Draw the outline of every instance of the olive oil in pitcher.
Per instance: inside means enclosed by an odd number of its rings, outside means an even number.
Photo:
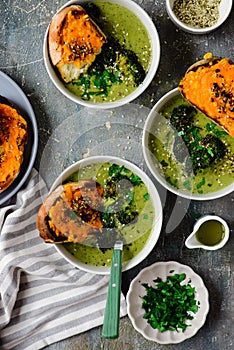
[[[205,215],[199,219],[195,224],[192,232],[185,241],[186,248],[192,249],[197,248],[201,248],[207,250],[216,250],[222,248],[227,242],[229,238],[229,228],[225,220],[224,220],[218,216],[214,215]]]
[[[196,233],[196,237],[199,242],[204,245],[209,246],[213,246],[220,243],[224,237],[224,227],[222,223],[216,220],[211,220],[204,222],[199,228]]]

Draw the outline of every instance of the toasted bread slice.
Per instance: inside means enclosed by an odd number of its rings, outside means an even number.
[[[100,231],[102,227],[101,216],[101,209],[103,190],[97,182],[90,180],[86,180],[75,183],[68,183],[64,185],[61,185],[48,195],[44,202],[41,206],[38,213],[36,222],[41,238],[48,243],[82,242],[91,236]]]
[[[225,129],[230,135],[234,137],[234,64],[229,58],[219,58],[211,56],[205,55],[205,59],[198,62],[192,66],[181,80],[179,84],[179,89],[187,100],[214,121]]]
[[[53,65],[57,67],[63,80],[66,82],[70,82],[78,79],[81,73],[85,72],[95,59],[97,54],[99,54],[103,45],[106,41],[105,35],[93,20],[89,16],[81,6],[77,5],[72,5],[63,9],[53,17],[49,29],[48,36],[49,54]]]
[[[15,179],[19,173],[20,169],[23,159],[24,148],[27,141],[27,123],[21,115],[14,107],[11,102],[4,97],[0,96],[0,192],[6,190],[12,183]]]

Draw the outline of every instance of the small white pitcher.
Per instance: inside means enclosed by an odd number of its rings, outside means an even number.
[[[188,237],[185,242],[186,247],[190,249],[197,248],[201,248],[207,250],[216,250],[221,248],[225,245],[229,238],[229,228],[227,224],[223,219],[218,216],[214,215],[206,215],[197,220],[197,221],[194,226],[193,232]],[[223,232],[222,239],[217,244],[213,245],[206,245],[202,243],[197,239],[196,234],[199,229],[201,225],[210,220],[217,221],[219,221],[223,226]]]

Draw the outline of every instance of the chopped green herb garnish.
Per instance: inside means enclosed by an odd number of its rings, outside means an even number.
[[[162,166],[164,167],[168,166],[168,163],[166,161],[162,160],[161,163]]]
[[[205,183],[205,178],[203,178],[201,182],[197,184],[197,189],[200,189]]]
[[[124,167],[123,172],[127,174],[130,173],[130,169],[125,168]]]
[[[120,73],[117,66],[112,71],[106,70],[108,69],[101,70],[95,69],[97,68],[92,69],[89,73],[83,76],[76,82],[74,82],[74,84],[80,86],[84,86],[85,90],[82,96],[83,97],[89,100],[90,96],[94,95],[96,96],[101,95],[108,96],[109,90],[111,88],[112,84],[116,84],[120,82],[121,82]],[[93,85],[98,89],[94,91],[90,91],[91,81],[93,81]]]
[[[226,131],[222,130],[218,130],[217,128],[217,124],[213,123],[207,123],[206,126],[206,130],[209,132],[213,132],[213,133],[216,137],[220,138],[224,135],[228,135],[228,133]]]
[[[224,130],[219,130],[215,123],[207,123],[206,125],[207,135],[203,137],[201,134],[201,128],[195,125],[194,124],[194,117],[197,112],[195,109],[185,105],[180,105],[174,108],[170,117],[170,122],[175,129],[179,140],[175,139],[173,150],[174,155],[179,162],[183,163],[189,155],[193,170],[196,175],[198,170],[209,168],[216,160],[216,162],[222,159],[226,152],[226,146],[220,139],[221,136],[227,134]]]
[[[200,135],[199,136],[199,132],[200,128],[195,126],[193,126],[192,129],[192,135],[196,143],[197,142],[198,142],[202,139]]]
[[[115,176],[121,173],[121,172],[123,168],[124,167],[116,164],[112,164],[109,169],[109,175],[112,176],[114,175]]]
[[[131,174],[130,178],[129,178],[132,184],[138,186],[141,184],[142,184],[142,180],[141,179],[138,175],[132,174]]]
[[[155,283],[155,287],[146,284],[142,284],[146,291],[146,295],[142,296],[142,306],[145,311],[144,317],[153,329],[158,329],[162,332],[169,331],[177,331],[182,330],[183,333],[190,324],[188,324],[188,320],[192,320],[194,317],[191,313],[195,314],[199,308],[199,302],[195,298],[195,288],[191,286],[191,282],[190,279],[187,283],[180,284],[185,280],[186,276],[184,272],[180,274],[175,273],[174,275],[168,276],[165,281],[158,277],[153,282]],[[172,269],[170,273],[175,272]]]
[[[214,129],[213,132],[217,138],[220,138],[225,135],[229,135],[228,134],[226,131]]]
[[[172,186],[176,187],[178,182],[178,179],[174,179],[176,180],[171,179],[170,175],[169,177],[166,178],[167,182],[171,184]]]
[[[216,126],[215,123],[207,123],[206,126],[206,130],[209,132],[211,132],[215,127]]]
[[[209,147],[208,146],[207,151],[211,156],[212,157],[214,157],[214,154],[211,148]]]

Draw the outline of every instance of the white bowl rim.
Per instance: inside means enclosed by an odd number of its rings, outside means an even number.
[[[176,96],[180,93],[178,88],[174,88],[161,97],[156,103],[150,112],[147,118],[143,129],[142,140],[142,145],[144,158],[149,169],[152,174],[161,185],[168,190],[173,193],[181,197],[194,200],[198,200],[203,201],[216,199],[224,196],[234,191],[234,181],[233,183],[218,191],[212,192],[205,194],[198,194],[188,193],[179,190],[171,186],[164,178],[164,177],[155,172],[155,168],[151,159],[148,148],[148,131],[150,130],[154,113],[158,111],[165,102],[164,101],[171,97],[172,98]]]
[[[174,24],[178,26],[185,31],[194,34],[206,34],[216,29],[224,23],[228,17],[231,11],[233,3],[233,0],[228,0],[226,1],[227,5],[227,9],[224,16],[220,19],[212,26],[204,28],[199,28],[188,25],[179,20],[175,15],[172,9],[171,4],[171,0],[166,0],[166,6],[168,13],[169,16]],[[221,4],[220,2],[219,7]]]
[[[44,38],[43,49],[43,55],[45,67],[48,74],[56,88],[65,96],[69,99],[78,104],[82,105],[86,107],[94,108],[107,109],[119,107],[132,101],[141,95],[145,91],[152,81],[155,75],[158,68],[160,59],[161,51],[159,35],[155,26],[152,20],[145,10],[139,5],[132,0],[93,0],[93,2],[110,2],[119,4],[127,8],[135,14],[141,20],[147,31],[151,42],[151,50],[152,54],[150,66],[145,78],[143,82],[132,93],[120,100],[112,102],[97,103],[86,101],[76,96],[66,88],[56,73],[50,61],[48,50],[48,40],[47,40],[50,23],[47,28]],[[67,6],[74,4],[80,4],[89,2],[89,0],[71,0],[58,9],[56,13],[57,13]],[[147,21],[148,29],[146,23]]]
[[[151,194],[152,199],[155,207],[155,221],[150,235],[145,246],[142,249],[135,257],[123,265],[122,271],[128,270],[134,267],[138,264],[145,259],[152,250],[156,244],[160,235],[161,230],[162,226],[163,214],[162,206],[160,197],[156,188],[152,181],[145,172],[136,165],[125,159],[119,157],[104,155],[106,156],[91,156],[80,160],[72,164],[65,169],[57,178],[54,182],[51,187],[50,192],[52,191],[59,185],[68,177],[81,165],[88,165],[94,163],[101,162],[105,162],[109,161],[118,164],[123,165],[134,172],[141,177],[148,189]],[[69,262],[74,266],[83,270],[87,272],[104,275],[110,273],[110,267],[98,267],[84,264],[80,262],[76,259],[61,245],[55,244],[55,247],[60,254]]]

